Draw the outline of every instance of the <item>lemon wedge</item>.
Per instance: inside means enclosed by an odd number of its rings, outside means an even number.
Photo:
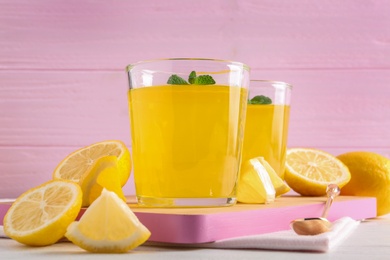
[[[306,148],[295,148],[287,150],[285,179],[288,185],[296,192],[305,196],[321,196],[326,194],[326,189],[329,184],[336,184],[341,188],[349,182],[351,178],[348,168],[338,159],[334,156],[321,150]]]
[[[269,203],[275,201],[276,192],[271,180],[270,176],[267,170],[264,166],[262,161],[257,158],[253,158],[244,163],[242,166],[238,183],[237,194],[237,198],[238,202],[245,203]]]
[[[276,197],[279,197],[284,194],[290,191],[291,189],[285,182],[276,172],[270,164],[266,161],[264,157],[257,157],[256,160],[259,160],[266,170],[270,177],[272,183],[275,189],[276,195]]]
[[[77,150],[68,155],[58,164],[53,173],[53,179],[61,179],[70,180],[78,183],[81,179],[91,171],[95,162],[100,158],[106,156],[114,156],[118,159],[117,167],[120,177],[120,182],[123,187],[125,185],[130,175],[131,169],[131,162],[129,150],[123,142],[116,140],[109,140],[111,141],[106,141],[95,143]]]
[[[101,194],[90,206],[85,212],[79,221],[70,224],[65,235],[72,242],[82,248],[90,252],[111,253],[122,253],[132,249],[142,244],[150,237],[151,233],[138,219],[125,202],[118,197],[116,193],[103,189]]]
[[[68,181],[52,180],[29,190],[22,194],[12,205],[4,218],[4,231],[6,235],[19,242],[27,245],[36,246],[44,246],[52,244],[56,242],[63,237],[69,224],[75,220],[81,207],[82,193],[78,184]]]

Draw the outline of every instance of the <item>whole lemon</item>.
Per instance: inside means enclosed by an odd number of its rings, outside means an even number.
[[[376,197],[377,201],[377,216],[384,215],[390,212],[390,160],[387,158],[379,154],[371,152],[350,152],[337,156],[349,169],[351,174],[351,179],[341,190],[341,195],[367,196],[372,197]]]

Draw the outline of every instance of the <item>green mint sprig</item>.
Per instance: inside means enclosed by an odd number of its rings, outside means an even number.
[[[195,71],[192,71],[189,76],[188,78],[188,82],[179,76],[175,74],[174,74],[170,76],[167,82],[167,84],[178,85],[186,85],[190,84],[203,85],[212,85],[216,83],[212,76],[208,75],[203,75],[197,76]]]
[[[248,100],[248,104],[272,104],[272,102],[271,98],[268,97],[263,95],[258,95],[252,98],[253,99]]]
[[[188,83],[184,79],[179,76],[175,74],[174,74],[170,76],[167,82],[167,84],[178,85],[188,85]]]
[[[214,79],[209,75],[200,75],[202,76],[197,76],[195,79],[195,80],[193,84],[202,85],[212,85],[216,83]]]

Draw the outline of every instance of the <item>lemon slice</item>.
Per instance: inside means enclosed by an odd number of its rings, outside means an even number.
[[[116,156],[118,160],[117,166],[120,176],[121,185],[124,186],[129,178],[131,169],[131,164],[130,153],[126,146],[123,142],[116,140],[109,141],[105,141],[96,143],[82,148],[73,152],[60,162],[53,173],[53,179],[64,179],[79,182],[82,177],[91,171],[93,164],[100,158],[106,156]]]
[[[75,183],[67,181],[54,180],[56,181],[50,181],[27,191],[20,196],[12,205],[4,218],[4,230],[6,235],[19,242],[27,245],[38,246],[43,246],[53,244],[63,237],[69,224],[75,220],[81,207],[82,195],[80,187]]]
[[[83,192],[83,199],[82,206],[87,207],[95,200],[99,197],[103,189],[106,188],[107,190],[115,192],[122,200],[126,201],[121,187],[120,176],[117,164],[118,161],[116,156],[105,156],[96,160],[92,166],[90,171],[80,179],[79,184]]]
[[[257,158],[249,160],[243,164],[238,183],[237,194],[237,200],[242,203],[269,203],[274,201],[276,193],[267,169],[263,165],[261,161]]]
[[[296,192],[305,196],[321,196],[326,194],[326,187],[330,184],[336,184],[341,188],[348,183],[351,177],[349,170],[341,161],[331,154],[319,150],[306,148],[295,148],[287,150],[285,179],[288,185]]]
[[[102,193],[89,207],[78,222],[74,222],[70,224],[65,235],[73,243],[86,250],[92,252],[118,253],[130,250],[144,243],[151,235],[150,231],[142,224],[124,201],[122,200],[113,192],[103,189]]]

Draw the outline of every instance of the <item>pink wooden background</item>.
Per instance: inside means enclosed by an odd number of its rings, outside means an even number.
[[[15,197],[27,189],[50,179],[54,167],[70,152],[82,146],[108,139],[121,139],[130,147],[129,125],[126,94],[127,88],[126,65],[140,60],[171,57],[204,57],[234,60],[246,63],[252,67],[252,78],[286,81],[294,85],[292,101],[289,141],[289,147],[301,146],[319,148],[337,155],[346,151],[359,150],[374,151],[390,157],[390,2],[386,0],[371,0],[317,1],[299,0],[263,1],[259,0],[137,1],[58,1],[0,0],[0,197]],[[132,180],[124,187],[127,194],[135,193]]]

